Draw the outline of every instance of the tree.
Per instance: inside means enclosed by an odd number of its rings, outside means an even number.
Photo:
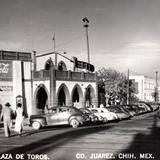
[[[126,103],[127,99],[127,88],[128,80],[124,73],[121,73],[113,69],[109,68],[110,69],[102,68],[96,73],[98,73],[99,81],[99,96],[103,94],[103,98],[105,95],[106,100],[105,104],[116,104],[120,103],[122,104]],[[130,97],[133,97],[134,93],[136,93],[136,91],[135,87],[134,82],[130,80],[129,83],[129,89]],[[103,87],[105,91],[103,91],[102,87]]]

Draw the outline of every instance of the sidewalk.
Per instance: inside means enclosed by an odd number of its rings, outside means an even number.
[[[29,126],[29,119],[27,118],[25,119],[24,120],[23,125],[24,125],[23,129],[26,130],[31,130],[33,128]],[[0,121],[0,129],[4,129],[3,128],[4,124],[3,126],[3,121]],[[15,120],[13,120],[12,127],[13,130],[15,125]]]

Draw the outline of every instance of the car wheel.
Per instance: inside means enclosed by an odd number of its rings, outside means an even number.
[[[74,128],[77,128],[79,125],[79,121],[75,119],[73,119],[70,121],[70,125]]]
[[[36,121],[32,123],[32,127],[37,130],[39,130],[41,128],[41,124],[38,122]]]

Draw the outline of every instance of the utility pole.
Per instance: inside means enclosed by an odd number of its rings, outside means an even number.
[[[89,45],[89,38],[88,33],[89,21],[87,17],[83,18],[82,20],[84,24],[82,25],[85,27],[86,33],[87,47],[88,63],[90,63],[90,58]]]
[[[127,77],[127,104],[129,104],[129,70],[128,68]]]
[[[52,39],[54,43],[54,48],[55,60],[55,66],[57,70],[57,52],[55,51],[56,45],[55,32],[54,35]]]
[[[158,71],[156,71],[156,81],[155,94],[155,102],[158,102],[159,100],[158,85]]]

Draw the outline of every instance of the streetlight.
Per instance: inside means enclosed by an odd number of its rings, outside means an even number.
[[[89,50],[89,40],[88,33],[89,21],[87,17],[85,17],[81,20],[83,21],[83,26],[84,26],[86,30],[86,34],[87,46],[87,51],[88,59],[88,63],[90,63],[90,59]]]

